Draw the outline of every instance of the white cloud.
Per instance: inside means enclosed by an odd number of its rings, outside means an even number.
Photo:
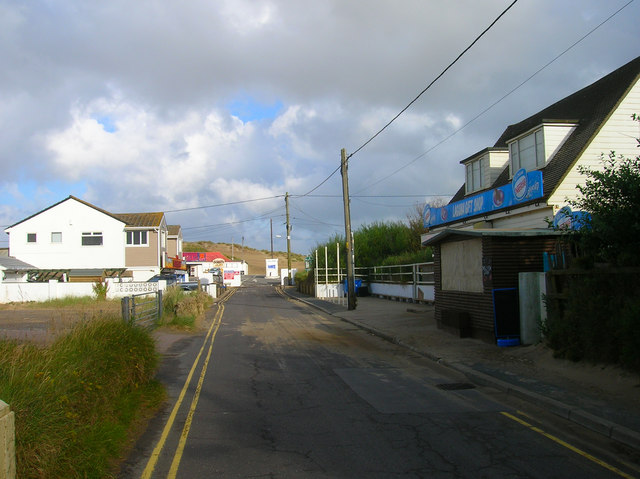
[[[222,4],[221,13],[223,18],[227,20],[236,31],[241,34],[248,34],[260,29],[272,23],[276,14],[277,6],[269,2],[262,2],[258,3],[244,0],[225,0]]]
[[[403,108],[506,7],[502,0],[448,2],[371,0],[364,9],[360,3],[335,0],[315,2],[227,0],[221,1],[81,2],[36,0],[19,4],[0,1],[0,59],[4,69],[0,81],[0,166],[3,172],[4,223],[12,223],[51,204],[52,195],[82,191],[86,200],[113,211],[171,210],[272,195],[302,194],[316,187],[339,166],[341,147],[352,153]],[[349,161],[351,190],[373,195],[452,193],[464,180],[459,160],[494,143],[506,126],[560,99],[637,56],[637,26],[640,4],[634,3],[521,88],[450,139],[434,147],[627,2],[586,0],[577,4],[544,0],[534,3],[518,2],[477,44],[390,127]],[[327,196],[294,200],[307,215],[332,225],[342,223],[340,178],[337,172],[314,193]],[[220,218],[244,218],[265,213],[267,206],[253,203],[220,209],[175,213],[170,217],[185,228],[218,223]],[[244,123],[225,109],[236,99],[249,97],[258,104],[283,106],[278,115]],[[353,224],[402,215],[394,204],[388,207],[354,204]],[[304,252],[308,243],[333,231],[334,227],[312,222],[295,227]],[[253,233],[249,223],[242,226],[245,235],[264,247],[264,225],[257,222]],[[215,241],[219,228],[206,230]],[[272,208],[283,207],[283,200],[276,200]]]

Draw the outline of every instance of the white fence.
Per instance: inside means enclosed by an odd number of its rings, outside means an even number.
[[[59,282],[55,279],[45,283],[33,282],[0,282],[0,303],[19,302],[26,302],[33,301],[38,302],[73,297],[94,296],[93,283],[87,282]],[[135,294],[155,292],[166,289],[166,281],[161,280],[157,282],[117,282],[107,278],[108,289],[107,294],[108,299],[120,298]],[[217,284],[203,284],[201,288],[215,298],[217,294]]]
[[[33,301],[37,302],[73,297],[91,296],[95,295],[93,288],[94,283],[88,282],[60,282],[56,280],[51,280],[47,282],[0,282],[0,303]],[[107,279],[108,288],[106,297],[110,299],[118,298],[138,293],[158,291],[159,286],[158,282],[153,283],[145,282],[115,282]]]
[[[410,299],[413,301],[434,301],[435,299],[434,285],[395,284],[385,283],[374,283],[368,283],[369,294],[382,297],[404,299]]]

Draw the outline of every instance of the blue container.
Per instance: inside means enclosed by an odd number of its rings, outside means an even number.
[[[355,285],[355,293],[357,297],[359,290],[362,286],[362,279],[357,279],[357,277],[354,281]],[[348,286],[346,278],[343,282],[344,286],[344,290],[345,294],[346,294],[348,290]]]
[[[500,347],[508,347],[519,346],[520,344],[520,339],[518,338],[498,338],[497,341],[497,345]]]

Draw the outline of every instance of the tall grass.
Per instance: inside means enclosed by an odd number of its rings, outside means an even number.
[[[152,378],[158,359],[153,338],[143,329],[126,323],[116,317],[93,320],[76,326],[71,333],[61,338],[47,348],[7,341],[0,341],[0,397],[11,406],[16,415],[16,442],[17,478],[99,478],[110,477],[115,463],[124,450],[131,427],[147,411],[154,411],[164,398],[163,387]]]
[[[205,310],[210,306],[213,300],[208,294],[202,291],[185,292],[177,286],[173,286],[164,290],[163,297],[163,313],[162,324],[181,329],[190,329],[197,325],[204,315]]]

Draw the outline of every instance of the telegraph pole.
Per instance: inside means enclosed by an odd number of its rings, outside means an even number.
[[[270,218],[270,230],[271,248],[271,258],[272,260],[274,256],[273,247],[273,227],[272,218]]]
[[[348,310],[352,310],[356,309],[355,282],[354,256],[351,229],[350,210],[348,184],[348,167],[347,162],[346,151],[343,147],[341,151],[341,168],[343,191],[344,212],[345,224],[345,233],[347,252],[347,284]]]
[[[290,242],[290,231],[291,229],[289,215],[289,196],[287,191],[285,196],[286,210],[286,218],[287,240],[287,257],[288,279],[288,285],[291,285],[292,281],[291,270]]]

